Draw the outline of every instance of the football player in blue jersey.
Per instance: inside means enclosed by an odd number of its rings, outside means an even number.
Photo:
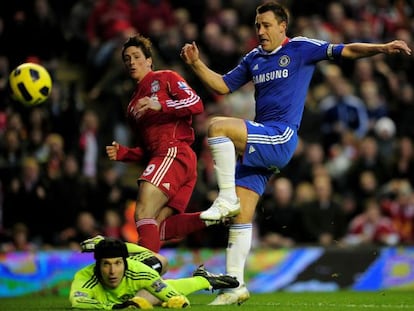
[[[286,8],[276,2],[271,1],[259,5],[256,9],[255,26],[259,45],[244,56],[240,62],[234,69],[223,75],[213,71],[200,59],[198,47],[194,42],[185,44],[182,49],[181,56],[205,85],[221,95],[234,92],[247,83],[253,82],[255,87],[256,113],[254,121],[228,117],[216,117],[212,119],[208,129],[208,141],[214,161],[219,191],[218,197],[210,208],[200,214],[202,219],[215,220],[232,216],[236,216],[229,230],[229,238],[226,254],[226,272],[237,277],[241,285],[238,289],[223,290],[211,304],[222,305],[241,303],[249,298],[249,292],[244,283],[244,266],[251,247],[252,223],[257,204],[271,175],[286,166],[294,153],[298,140],[297,134],[300,124],[309,85],[317,63],[323,60],[338,61],[342,58],[354,59],[372,56],[380,53],[391,54],[400,53],[411,55],[411,50],[404,41],[398,40],[382,44],[357,43],[335,44],[319,40],[302,37],[289,38],[286,33],[288,25],[289,13]],[[240,157],[236,162],[235,153]]]

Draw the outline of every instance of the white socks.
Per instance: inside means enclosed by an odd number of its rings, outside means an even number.
[[[236,159],[235,148],[233,142],[227,137],[220,136],[222,137],[216,137],[208,138],[208,143],[213,157],[216,176],[219,189],[219,196],[226,199],[231,203],[235,203],[237,201],[237,197],[235,189],[235,171]]]
[[[226,251],[226,273],[236,277],[241,286],[245,284],[244,279],[244,272],[246,260],[251,248],[252,236],[252,223],[246,224],[233,224],[230,226],[229,233],[228,245]]]

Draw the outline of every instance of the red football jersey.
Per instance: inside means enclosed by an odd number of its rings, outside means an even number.
[[[192,127],[192,116],[203,112],[204,108],[202,100],[178,73],[170,70],[151,71],[138,83],[132,97],[127,109],[127,118],[133,128],[135,128],[140,147],[150,153],[150,155],[154,155],[157,151],[183,143],[190,145],[194,142],[194,130]],[[154,98],[161,104],[162,108],[160,111],[148,110],[140,117],[136,118],[132,110],[139,99],[147,96]]]

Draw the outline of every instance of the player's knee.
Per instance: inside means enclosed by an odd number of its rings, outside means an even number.
[[[215,117],[211,119],[211,120],[208,127],[208,136],[211,137],[224,136],[225,134],[225,122],[223,122],[223,118],[217,117]]]
[[[137,201],[137,204],[135,210],[135,219],[138,220],[139,220],[147,218],[151,218],[155,219],[158,213],[158,209],[157,209],[152,206],[141,201]]]

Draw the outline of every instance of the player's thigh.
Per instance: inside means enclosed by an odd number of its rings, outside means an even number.
[[[145,180],[140,180],[139,185],[138,196],[137,194],[136,215],[137,219],[148,218],[155,218],[159,214],[161,210],[166,204],[168,200],[167,195],[156,186]]]

